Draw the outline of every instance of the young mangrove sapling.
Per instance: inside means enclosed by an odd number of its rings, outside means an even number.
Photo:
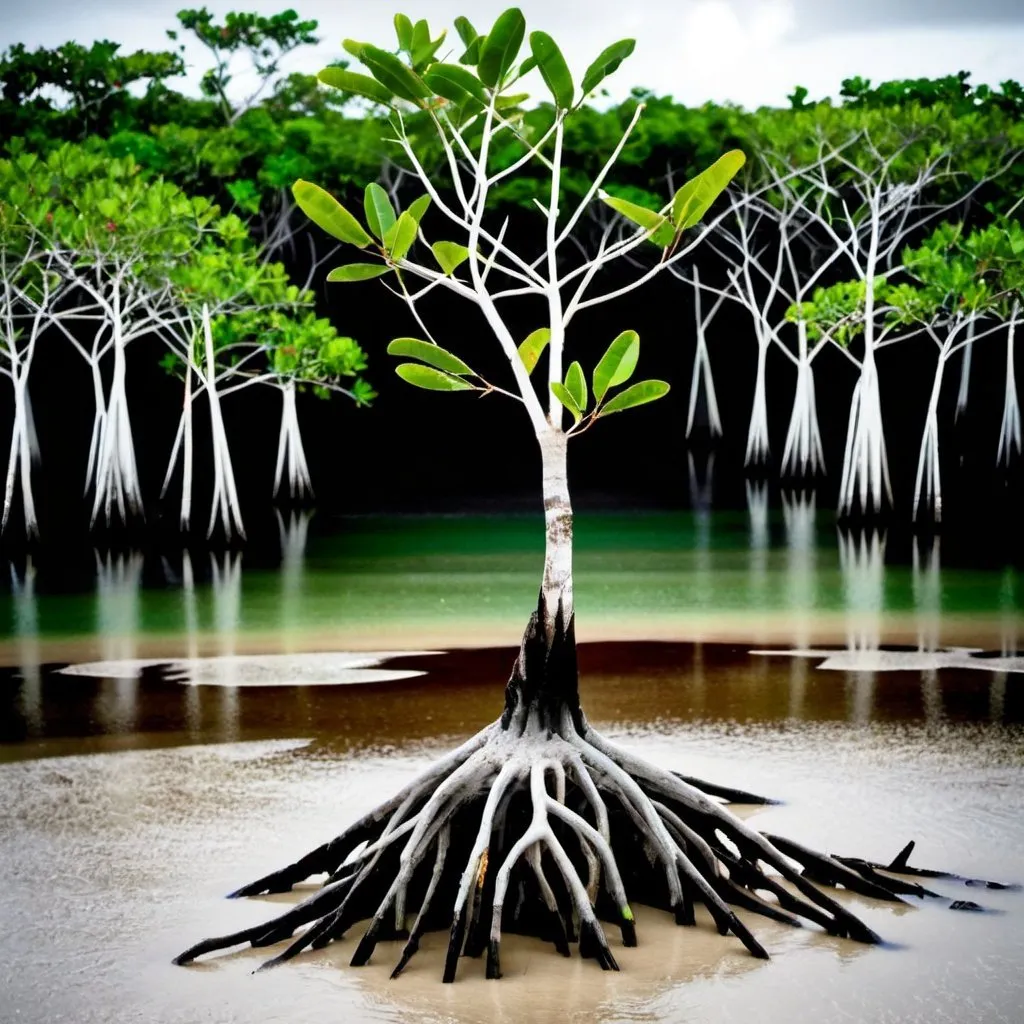
[[[486,976],[499,978],[502,930],[512,929],[551,939],[564,955],[574,941],[605,970],[618,968],[601,920],[616,923],[626,946],[636,943],[631,898],[672,912],[680,925],[694,925],[696,902],[705,905],[721,934],[732,932],[756,958],[768,954],[734,911],[735,906],[795,925],[802,916],[836,934],[875,943],[877,935],[819,885],[826,882],[891,901],[920,889],[757,831],[717,800],[763,803],[763,799],[667,771],[609,742],[589,724],[580,704],[575,648],[572,556],[573,516],[567,473],[567,444],[614,415],[663,397],[669,385],[653,379],[629,384],[638,363],[640,338],[628,329],[615,338],[588,374],[577,359],[563,366],[574,314],[625,293],[691,252],[706,232],[691,233],[742,163],[742,154],[731,153],[677,191],[672,203],[657,212],[600,192],[641,112],[641,108],[578,206],[560,206],[563,131],[579,104],[634,49],[631,39],[615,43],[600,54],[577,86],[553,38],[532,32],[526,59],[519,59],[527,28],[519,9],[509,9],[483,37],[462,17],[456,22],[465,50],[458,65],[423,58],[417,40],[430,40],[427,24],[396,16],[399,56],[369,44],[345,43],[371,75],[332,69],[329,82],[392,104],[394,139],[428,197],[400,212],[372,188],[367,189],[365,225],[326,192],[303,180],[295,184],[296,201],[321,228],[367,255],[330,273],[331,281],[357,281],[385,275],[412,309],[428,290],[446,290],[479,308],[508,362],[508,381],[480,377],[463,358],[427,338],[398,338],[389,345],[403,380],[430,391],[503,396],[523,406],[536,435],[540,453],[546,544],[538,604],[526,627],[499,718],[334,839],[289,865],[237,890],[237,896],[286,891],[311,875],[327,875],[325,887],[269,922],[198,943],[176,958],[181,965],[214,950],[245,943],[262,947],[293,939],[267,966],[341,938],[360,920],[371,919],[351,958],[354,966],[368,962],[379,940],[402,937],[406,943],[392,977],[400,975],[428,929],[449,930],[443,981],[454,981],[461,955],[486,955]],[[532,160],[547,168],[550,192],[538,200],[542,241],[534,253],[513,248],[487,218],[489,190]],[[564,245],[589,202],[599,197],[638,227],[627,235],[575,260]],[[661,247],[662,260],[629,284],[592,293],[599,270],[641,245]],[[403,124],[414,116],[430,120],[449,159],[446,187],[425,172]],[[553,99],[542,127],[523,126],[510,93],[531,70],[538,70]],[[503,311],[506,299],[518,296],[544,300],[545,322],[517,345]],[[547,379],[540,374],[540,355],[547,354]]]

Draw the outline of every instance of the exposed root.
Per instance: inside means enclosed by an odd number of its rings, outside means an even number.
[[[696,903],[704,905],[721,935],[733,934],[754,957],[768,959],[768,953],[734,911],[736,907],[797,928],[807,921],[833,935],[867,943],[882,941],[866,924],[824,890],[838,888],[888,902],[937,895],[922,886],[893,875],[939,875],[907,866],[913,843],[888,865],[819,853],[791,840],[757,831],[733,814],[720,798],[768,804],[764,797],[714,786],[659,768],[615,746],[588,725],[576,699],[572,619],[566,627],[559,609],[556,635],[564,644],[559,651],[544,644],[535,615],[507,689],[505,714],[342,834],[288,866],[239,889],[234,896],[284,892],[312,875],[326,875],[325,888],[268,922],[194,945],[174,960],[184,965],[207,953],[247,943],[258,948],[293,940],[263,967],[282,963],[309,947],[320,948],[341,937],[358,922],[370,920],[350,959],[354,967],[369,962],[380,940],[406,939],[392,978],[404,971],[427,930],[448,930],[443,981],[454,981],[461,956],[486,956],[486,977],[501,977],[501,936],[511,930],[548,940],[565,956],[573,943],[604,970],[619,970],[601,922],[617,924],[624,947],[638,942],[630,899],[671,912],[679,925],[694,926]]]
[[[890,873],[932,874],[907,867],[905,857],[885,866],[818,853],[792,841],[755,831],[692,783],[619,750],[584,723],[580,732],[567,712],[558,731],[534,729],[520,736],[492,725],[341,835],[294,863],[239,890],[233,896],[283,892],[312,875],[328,875],[324,888],[269,922],[195,944],[174,960],[182,965],[213,951],[247,943],[259,948],[293,938],[292,943],[263,966],[284,962],[311,945],[317,949],[344,935],[355,923],[371,918],[350,960],[356,967],[371,959],[378,940],[407,938],[392,977],[398,977],[418,949],[424,931],[445,927],[450,931],[443,980],[455,979],[460,956],[486,954],[486,976],[501,977],[500,950],[503,931],[524,932],[550,940],[564,956],[574,941],[605,970],[618,970],[601,921],[617,923],[625,947],[638,941],[628,897],[673,912],[681,925],[694,924],[694,903],[704,904],[722,935],[732,933],[757,958],[769,956],[732,908],[743,909],[795,927],[809,921],[834,935],[877,944],[879,936],[821,888],[837,887],[885,901],[936,895],[920,885],[891,877]],[[406,930],[409,906],[415,907],[412,927]]]

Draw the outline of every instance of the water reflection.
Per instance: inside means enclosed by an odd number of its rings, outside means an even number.
[[[847,650],[859,652],[878,651],[881,642],[884,607],[886,533],[877,529],[847,531],[839,528],[839,551],[846,612]],[[846,673],[846,689],[850,720],[861,725],[871,720],[875,700],[876,676],[875,671],[855,671]]]
[[[781,492],[786,542],[786,578],[787,606],[791,611],[793,643],[797,648],[805,648],[812,642],[813,618],[812,610],[816,602],[816,559],[817,543],[816,520],[816,492],[812,489]],[[792,658],[790,664],[790,682],[788,698],[788,717],[793,720],[802,719],[811,665],[805,658]]]
[[[885,557],[886,533],[878,529],[848,530],[838,528],[839,556],[847,626],[847,648],[858,651],[873,651],[879,648],[881,641],[885,591]]]
[[[698,474],[694,451],[687,451],[690,502],[693,509],[694,521],[694,597],[701,606],[711,601],[713,592],[712,565],[712,514],[715,454],[713,450],[708,452],[703,461],[703,474]]]
[[[239,709],[236,653],[241,614],[242,587],[242,555],[240,551],[228,551],[220,554],[210,553],[211,579],[211,591],[213,603],[213,616],[218,658],[214,662],[215,681],[220,690],[220,716],[224,735],[232,739],[237,738]]]
[[[281,620],[286,636],[290,636],[302,620],[301,611],[305,580],[305,562],[309,527],[314,512],[307,510],[292,510],[286,521],[279,510],[275,509],[279,531],[281,550]]]
[[[26,559],[25,570],[19,575],[14,563],[9,563],[14,612],[12,624],[17,641],[18,664],[21,678],[21,706],[31,735],[41,731],[43,721],[41,660],[38,625],[38,610],[36,594],[36,571],[30,554]]]
[[[782,502],[786,541],[786,603],[793,616],[793,640],[796,647],[806,647],[811,641],[812,611],[817,601],[816,572],[817,535],[816,530],[816,493],[812,490],[782,491]]]
[[[1012,656],[1018,654],[1019,617],[1016,611],[1016,590],[1017,574],[1011,566],[1004,570],[1000,583],[1000,591],[1001,655]],[[1000,722],[1004,719],[1007,684],[1007,671],[995,672],[990,687],[990,716],[993,722]]]
[[[199,652],[198,625],[195,580],[190,553],[186,548],[182,554],[182,586],[181,590],[185,637],[185,650],[190,659],[196,658]],[[199,693],[196,687],[185,687],[186,718],[190,734],[193,738],[199,734],[201,723]]]
[[[768,578],[768,559],[770,544],[770,534],[768,486],[766,481],[746,479],[746,496],[749,526],[751,600],[755,606],[763,605]]]
[[[327,684],[382,682],[383,677],[342,676],[323,664],[301,660],[310,652],[406,649],[511,643],[534,596],[537,531],[510,520],[503,535],[494,520],[348,521],[343,534],[311,534],[308,512],[279,516],[280,568],[269,570],[238,550],[213,554],[187,550],[155,557],[147,579],[141,552],[89,552],[96,572],[88,593],[70,593],[51,583],[44,564],[11,566],[7,618],[12,639],[0,649],[12,687],[0,696],[0,729],[17,738],[50,735],[73,711],[87,724],[72,727],[119,735],[166,728],[145,704],[159,690],[168,725],[190,738],[244,736],[247,701],[262,700],[258,717],[279,715],[273,701],[240,693],[243,686],[288,685],[289,721],[302,736],[321,713]],[[1024,670],[1017,654],[1023,596],[1014,572],[968,572],[944,564],[938,538],[918,538],[907,552],[907,565],[884,563],[900,546],[877,529],[818,532],[814,490],[784,491],[779,524],[774,522],[763,482],[749,482],[746,512],[712,513],[715,453],[687,454],[693,513],[581,517],[578,579],[583,640],[706,640],[675,653],[683,660],[667,668],[681,694],[653,713],[717,714],[725,684],[736,696],[734,713],[800,721],[822,714],[822,686],[836,691],[828,714],[861,723],[884,719],[889,695],[897,694],[922,721],[947,724],[963,714],[949,680],[971,675],[971,714],[993,722],[1016,722],[1018,697],[1007,673]],[[66,677],[48,684],[47,663],[69,663],[87,702],[58,706],[70,692]],[[805,657],[750,658],[751,642],[804,651]],[[730,669],[743,683],[718,672],[716,640],[738,650]],[[631,675],[622,693],[653,686],[651,680]],[[409,670],[435,671],[418,661]]]
[[[928,538],[916,537],[912,548],[912,587],[918,622],[917,636],[918,649],[922,651],[937,651],[940,647],[942,588],[940,565],[940,540],[938,536]]]
[[[137,656],[137,645],[140,632],[140,595],[144,559],[141,551],[116,552],[95,550],[96,580],[96,631],[103,661],[134,660]],[[130,732],[135,727],[138,680],[134,677],[104,680],[93,709],[98,719],[112,732]]]

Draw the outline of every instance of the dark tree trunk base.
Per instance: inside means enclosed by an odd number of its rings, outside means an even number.
[[[506,692],[505,714],[406,788],[331,841],[284,868],[237,890],[234,897],[284,892],[313,875],[328,876],[323,888],[270,922],[195,944],[174,960],[184,965],[207,953],[247,943],[259,948],[293,940],[262,967],[283,963],[308,947],[320,948],[370,919],[350,962],[365,965],[378,942],[402,937],[406,944],[391,977],[397,977],[417,950],[424,931],[447,930],[450,936],[442,980],[454,981],[460,957],[486,955],[486,977],[499,978],[501,934],[514,931],[548,940],[566,957],[573,943],[604,970],[618,970],[601,922],[618,926],[625,947],[638,941],[629,900],[672,912],[680,925],[694,925],[694,904],[704,904],[722,936],[732,933],[755,958],[769,955],[731,908],[739,908],[798,927],[806,920],[835,935],[873,944],[882,940],[824,890],[838,887],[887,902],[937,894],[896,874],[935,877],[941,873],[907,867],[908,847],[888,866],[818,853],[788,839],[756,832],[711,796],[742,802],[770,803],[764,798],[678,776],[614,747],[588,725],[579,706],[573,624],[559,609],[550,641],[545,638],[543,605],[531,619]]]

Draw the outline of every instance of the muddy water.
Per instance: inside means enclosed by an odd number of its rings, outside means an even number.
[[[988,915],[951,911],[945,901],[896,908],[849,896],[848,901],[890,945],[874,949],[757,919],[750,922],[774,958],[767,964],[749,958],[734,939],[718,937],[706,919],[690,930],[639,908],[640,947],[618,951],[622,973],[604,975],[592,961],[564,960],[539,942],[510,937],[502,953],[506,979],[486,983],[481,961],[463,960],[458,985],[440,985],[443,937],[433,935],[399,981],[387,980],[398,951],[383,944],[367,969],[346,966],[358,935],[268,973],[253,975],[257,951],[222,956],[186,969],[170,966],[170,957],[202,935],[231,931],[270,916],[295,895],[237,902],[222,894],[312,848],[401,785],[444,749],[495,716],[511,650],[487,649],[391,659],[387,668],[424,671],[418,678],[369,685],[231,688],[182,684],[152,672],[131,681],[45,673],[40,683],[42,716],[5,744],[0,812],[0,1020],[33,1022],[429,1021],[1019,1021],[1024,998],[1024,895],[938,883],[936,889],[990,907]],[[752,816],[757,825],[836,852],[887,860],[910,838],[918,840],[918,860],[968,875],[1024,880],[1024,707],[1015,678],[978,671],[848,673],[819,670],[811,660],[748,655],[746,647],[610,643],[581,648],[584,698],[592,719],[618,740],[664,766],[768,793],[784,802]]]
[[[11,592],[1,598],[0,725],[0,1024],[164,1024],[343,1021],[744,1021],[1008,1021],[1024,1020],[1024,894],[934,883],[948,897],[975,900],[990,913],[953,912],[945,900],[897,907],[844,897],[888,945],[872,948],[747,917],[773,959],[757,962],[703,919],[686,929],[640,906],[638,949],[617,949],[619,975],[512,935],[502,946],[504,980],[487,983],[480,961],[463,960],[457,985],[440,984],[442,937],[432,935],[399,981],[387,980],[398,951],[383,943],[366,969],[346,966],[359,934],[270,972],[252,975],[261,955],[250,950],[175,969],[170,958],[199,937],[255,924],[297,896],[226,902],[222,894],[318,845],[410,779],[433,758],[495,717],[537,573],[537,533],[533,519],[499,525],[464,520],[353,525],[343,535],[306,538],[301,520],[282,533],[282,567],[243,566],[240,553],[203,558],[99,554],[88,578],[75,584],[30,564],[13,567]],[[580,522],[578,560],[582,693],[590,719],[612,737],[664,766],[781,799],[752,815],[753,824],[830,851],[887,861],[912,837],[918,862],[970,875],[1024,882],[1024,698],[1018,640],[1024,629],[1016,573],[944,566],[937,542],[915,547],[894,565],[883,534],[838,535],[806,506],[789,505],[780,519],[754,501],[747,518],[647,516]]]

